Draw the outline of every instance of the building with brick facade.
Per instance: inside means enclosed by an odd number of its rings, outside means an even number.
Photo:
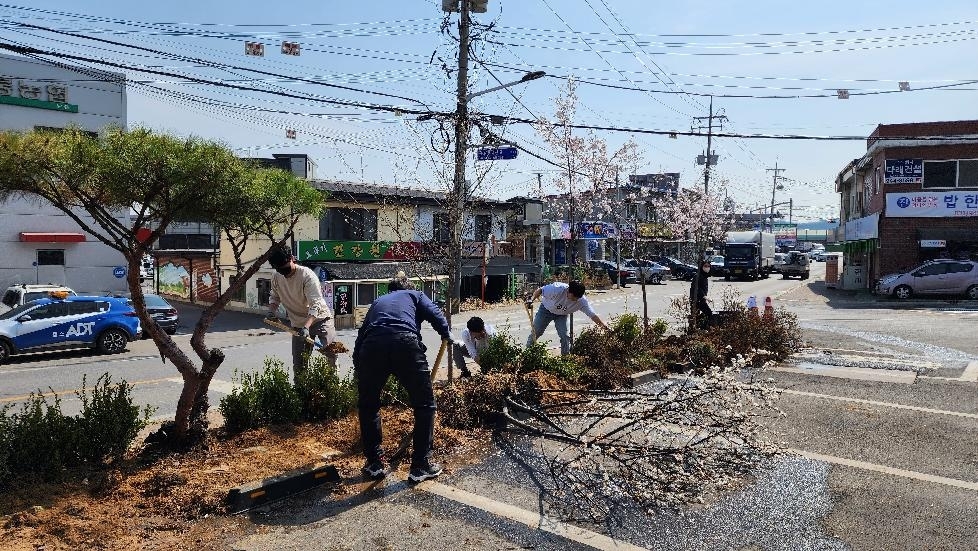
[[[843,275],[844,288],[871,288],[880,276],[909,269],[929,259],[945,257],[978,259],[978,120],[879,125],[868,138],[866,153],[843,168],[836,180],[836,190],[841,195],[839,240],[843,245],[845,271]]]

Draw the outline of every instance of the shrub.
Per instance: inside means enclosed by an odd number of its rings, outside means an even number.
[[[626,313],[615,318],[610,326],[612,334],[621,341],[626,344],[630,344],[636,340],[642,333],[642,325],[641,320],[637,314]]]
[[[78,456],[77,452],[79,436],[76,419],[63,414],[61,410],[61,401],[56,395],[50,404],[40,392],[31,393],[26,402],[22,404],[19,412],[13,414],[5,423],[9,431],[7,453],[7,471],[13,476],[33,474],[49,481],[63,480],[68,468],[77,465]]]
[[[479,365],[482,374],[505,372],[517,369],[522,350],[509,334],[498,333],[488,338],[484,349],[479,354]]]
[[[648,330],[646,331],[646,335],[652,343],[656,343],[660,341],[668,330],[668,324],[665,320],[658,318],[651,323]]]
[[[438,396],[439,422],[448,428],[467,429],[494,424],[497,417],[502,410],[503,398],[510,388],[515,375],[497,372],[476,377],[456,380],[442,389]]]
[[[225,419],[225,426],[229,432],[238,432],[250,428],[285,423],[293,423],[302,418],[302,403],[299,394],[290,382],[288,373],[284,370],[284,363],[276,358],[265,358],[264,369],[260,372],[252,374],[241,374],[240,379],[240,389],[236,388],[221,400],[220,410]]]
[[[717,354],[717,349],[711,342],[704,340],[694,340],[687,345],[686,350],[691,364],[696,368],[704,369],[714,365],[718,365],[720,361]]]
[[[313,357],[307,370],[297,378],[296,391],[300,399],[303,415],[307,420],[314,421],[328,420],[341,418],[356,407],[357,397],[356,382],[351,378],[340,379],[334,367],[329,364],[322,356],[317,354]]]
[[[776,309],[773,318],[769,319],[749,313],[744,306],[740,305],[732,310],[733,314],[723,325],[711,328],[705,337],[710,339],[718,349],[725,349],[728,357],[753,354],[757,350],[767,350],[774,359],[781,360],[790,356],[800,345],[802,341],[801,331],[794,314],[783,309]]]
[[[96,462],[108,459],[115,461],[121,459],[137,435],[148,423],[149,417],[155,409],[147,405],[141,409],[134,405],[131,396],[132,387],[124,380],[113,386],[110,374],[106,373],[98,378],[90,394],[86,387],[86,379],[83,375],[82,390],[76,392],[83,408],[77,422],[80,433],[78,454],[82,460]]]
[[[395,404],[406,405],[410,405],[410,397],[406,389],[395,377],[390,376],[384,384],[381,395],[381,404],[385,406]],[[354,406],[356,403],[356,389],[354,384],[353,393],[354,391]]]

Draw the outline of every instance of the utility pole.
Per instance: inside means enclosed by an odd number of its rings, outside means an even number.
[[[450,328],[452,324],[452,314],[460,309],[460,295],[462,264],[462,240],[465,221],[465,174],[469,132],[467,82],[470,21],[470,0],[460,0],[458,69],[457,80],[457,102],[455,116],[455,144],[454,159],[455,165],[453,191],[450,196],[454,204],[449,205],[450,212],[454,211],[449,218],[449,231],[451,236],[450,253],[450,294],[445,314]],[[448,348],[448,379],[453,380],[453,347]]]
[[[538,172],[536,173],[538,186],[537,191],[537,197],[538,199],[542,199],[542,173]]]
[[[785,171],[787,169],[779,168],[778,167],[777,161],[774,168],[767,168],[766,171],[774,172],[773,176],[772,195],[770,213],[772,229],[773,230],[775,207],[775,194],[778,187],[778,182],[780,175],[780,173]]]
[[[713,113],[713,97],[710,95],[709,114],[705,117],[693,117],[694,121],[699,122],[703,120],[707,120],[707,148],[702,160],[699,164],[705,164],[704,175],[704,192],[708,194],[709,190],[708,185],[711,165],[715,164],[717,159],[716,155],[712,151],[712,138],[713,122],[716,118],[719,122],[718,128],[722,130],[722,123],[727,121],[727,117],[722,113],[715,115]],[[704,130],[704,125],[690,127],[693,132]]]

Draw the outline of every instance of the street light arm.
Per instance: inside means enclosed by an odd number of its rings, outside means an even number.
[[[527,73],[519,80],[493,87],[482,91],[471,93],[466,95],[466,101],[470,100],[475,97],[514,86],[515,85],[538,79],[546,75],[545,71],[535,71],[533,72]]]

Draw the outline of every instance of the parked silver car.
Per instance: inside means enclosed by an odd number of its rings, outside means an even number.
[[[887,275],[880,279],[875,290],[877,294],[894,296],[899,299],[907,299],[916,294],[922,295],[933,294],[956,295],[965,294],[969,299],[978,300],[978,262],[963,260],[940,259],[927,262],[907,272]]]
[[[671,269],[656,262],[642,259],[635,259],[629,258],[624,261],[627,267],[635,270],[639,282],[644,275],[646,283],[655,284],[660,284],[664,279],[668,279],[671,274]]]

